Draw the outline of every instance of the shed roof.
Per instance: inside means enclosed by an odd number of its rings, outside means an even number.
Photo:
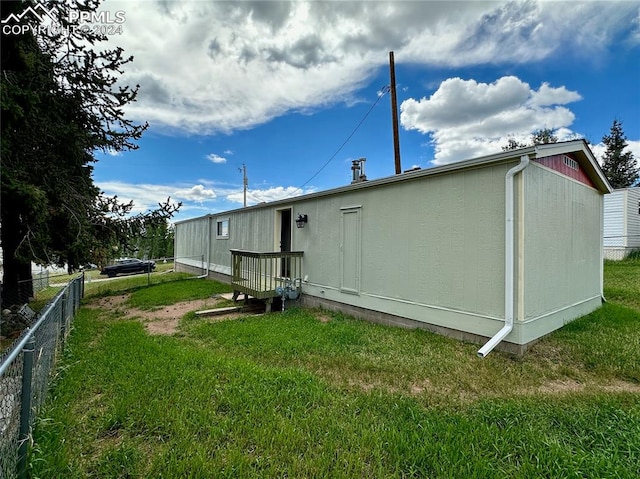
[[[597,189],[604,194],[612,192],[612,188],[585,140],[580,139],[570,141],[536,145],[520,149],[507,151],[430,168],[413,170],[397,175],[356,183],[318,192],[293,197],[217,213],[205,215],[204,217],[218,216],[239,211],[245,211],[281,205],[285,205],[302,200],[317,198],[365,188],[371,188],[394,183],[414,180],[419,178],[444,174],[456,171],[476,168],[518,160],[522,155],[528,155],[531,159],[535,159],[564,154],[572,154],[593,182]],[[175,223],[179,224],[191,220],[183,220]]]

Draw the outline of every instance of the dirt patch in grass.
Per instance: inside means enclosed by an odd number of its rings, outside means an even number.
[[[550,381],[543,385],[538,388],[538,391],[544,393],[558,393],[573,392],[582,391],[585,386],[584,384],[574,380],[568,379],[558,380]]]
[[[418,395],[424,393],[425,391],[433,389],[433,387],[430,380],[426,379],[421,382],[411,384],[410,391],[412,395]]]
[[[582,392],[588,387],[607,392],[625,392],[640,393],[640,384],[622,381],[616,381],[609,384],[595,385],[582,383],[578,381],[570,379],[566,379],[562,380],[558,380],[550,381],[538,388],[538,392],[545,393],[565,393]]]
[[[86,306],[90,308],[103,309],[121,313],[123,319],[137,319],[143,322],[149,334],[166,335],[171,335],[176,333],[181,318],[189,312],[215,308],[217,303],[221,301],[219,298],[211,298],[179,302],[174,304],[165,306],[152,310],[143,310],[136,308],[132,308],[125,305],[130,295],[118,295],[100,298],[90,302]],[[209,321],[219,321],[233,319],[247,315],[237,312],[227,314],[203,318]]]
[[[131,295],[127,294],[121,294],[123,295],[118,295],[103,297],[92,300],[84,306],[95,309],[118,309],[124,305]]]
[[[178,329],[179,322],[179,318],[174,318],[172,319],[159,320],[147,321],[145,324],[148,333],[152,335],[172,335],[176,333]]]
[[[332,321],[333,318],[327,314],[323,313],[316,313],[315,315],[316,319],[322,323],[327,323],[331,321]]]

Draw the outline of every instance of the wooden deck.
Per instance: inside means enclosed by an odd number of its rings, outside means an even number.
[[[285,252],[257,252],[241,250],[231,250],[232,258],[232,283],[235,301],[242,292],[246,296],[251,296],[257,299],[264,299],[267,303],[267,311],[269,311],[273,298],[280,296],[275,289],[279,287],[284,287],[293,280],[302,278],[302,264],[303,252],[299,251]]]

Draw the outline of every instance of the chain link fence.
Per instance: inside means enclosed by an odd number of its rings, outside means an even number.
[[[49,271],[45,270],[38,273],[34,274],[32,280],[34,293],[37,293],[49,287],[49,281],[50,275]]]
[[[35,416],[45,400],[52,371],[58,354],[62,352],[67,334],[84,292],[84,274],[71,280],[37,315],[26,308],[21,314],[34,314],[30,325],[0,357],[0,478],[27,478],[27,456],[31,430]]]
[[[51,275],[48,270],[44,270],[37,273],[32,272],[32,279],[19,281],[19,285],[23,285],[26,283],[31,283],[31,289],[33,298],[38,298],[42,292],[46,290],[50,286],[52,281],[55,277]],[[3,300],[3,304],[19,304],[22,302],[18,294],[11,296],[9,292],[5,289],[1,290]],[[64,281],[66,283],[68,280],[68,276]]]

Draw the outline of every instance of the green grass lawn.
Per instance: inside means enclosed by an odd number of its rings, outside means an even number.
[[[540,341],[521,359],[494,350],[485,360],[475,357],[476,346],[422,331],[381,326],[322,311],[298,309],[228,321],[209,321],[188,313],[181,321],[179,331],[171,336],[149,336],[140,320],[123,320],[122,313],[81,307],[46,406],[36,424],[29,473],[37,478],[176,478],[249,477],[331,478],[440,477],[464,478],[597,477],[638,478],[640,467],[640,262],[606,263],[606,305]],[[134,283],[128,306],[149,309],[186,299],[203,298],[228,290],[228,286],[210,281],[191,279],[141,288]],[[114,281],[111,292],[122,292]],[[95,296],[110,294],[100,289]]]
[[[633,259],[622,261],[605,261],[604,290],[604,294],[608,301],[620,303],[640,311],[640,256],[635,255]]]

